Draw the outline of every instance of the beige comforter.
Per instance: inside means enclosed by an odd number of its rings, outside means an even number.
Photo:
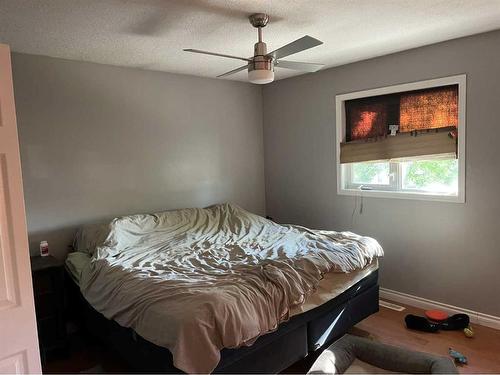
[[[80,285],[83,295],[96,310],[125,327],[131,327],[144,338],[171,351],[176,367],[189,373],[207,373],[212,371],[220,361],[220,349],[249,345],[261,335],[276,329],[279,323],[287,319],[292,308],[301,304],[312,293],[326,272],[348,272],[364,267],[374,258],[383,255],[381,247],[374,239],[347,232],[316,231],[296,226],[281,226],[228,203],[201,209],[185,209],[154,214],[134,215],[112,220],[109,235],[103,244],[99,246],[90,263],[82,272]]]

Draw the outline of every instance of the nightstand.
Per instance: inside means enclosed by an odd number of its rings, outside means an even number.
[[[43,362],[55,355],[66,353],[67,347],[67,339],[64,315],[64,270],[63,263],[50,255],[43,257],[39,256],[31,257],[31,265],[33,281],[33,287],[39,339],[41,357]]]

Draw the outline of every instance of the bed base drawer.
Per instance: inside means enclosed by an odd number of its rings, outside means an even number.
[[[277,373],[290,366],[294,363],[307,356],[308,352],[307,343],[307,329],[306,325],[301,325],[285,334],[278,336],[273,340],[264,345],[254,346],[248,347],[248,353],[238,358],[238,360],[229,364],[224,360],[224,367],[215,369],[215,373]],[[237,349],[238,350],[247,349],[246,347]]]
[[[343,335],[350,328],[368,316],[378,311],[379,288],[377,284],[373,286],[354,297],[350,300],[325,314],[309,322],[307,330],[308,334],[308,347],[309,351],[315,351],[322,347],[326,346],[336,339]]]

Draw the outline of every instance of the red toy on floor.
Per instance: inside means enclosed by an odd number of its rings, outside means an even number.
[[[445,321],[447,318],[448,320],[449,315],[443,311],[439,310],[426,310],[425,313],[426,317],[430,320],[438,322]]]

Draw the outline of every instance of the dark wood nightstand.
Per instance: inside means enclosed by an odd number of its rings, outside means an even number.
[[[31,264],[35,305],[41,356],[43,362],[55,355],[67,354],[67,339],[64,314],[64,270],[63,263],[50,255],[43,257],[39,256],[31,257]]]

